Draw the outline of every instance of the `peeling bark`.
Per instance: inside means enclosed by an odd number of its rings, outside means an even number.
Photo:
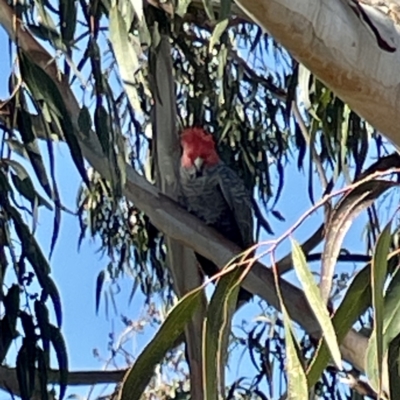
[[[344,2],[337,0],[303,0],[299,1],[283,0],[237,0],[236,2],[248,16],[286,48],[296,60],[302,63],[356,112],[395,144],[400,146],[400,115],[399,111],[400,101],[400,26],[395,26],[398,33],[396,40],[398,50],[392,54],[381,49],[362,23]]]

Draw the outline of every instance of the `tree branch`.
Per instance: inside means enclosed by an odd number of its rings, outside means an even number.
[[[268,32],[289,51],[296,60],[302,63],[355,111],[396,144],[400,146],[400,113],[398,113],[400,98],[400,52],[389,53],[380,49],[374,39],[345,2],[326,0],[303,0],[299,1],[283,0],[236,0],[236,2],[249,17]],[[400,48],[399,26],[396,26],[395,40]]]
[[[117,371],[81,371],[69,372],[68,377],[68,386],[87,386],[99,384],[116,383],[121,382],[127,370],[119,370]],[[0,389],[4,390],[4,391],[13,393],[15,395],[20,395],[16,369],[0,366]],[[57,384],[59,380],[59,370],[50,370],[48,373],[48,382],[51,384]],[[40,386],[38,383],[36,387]]]
[[[400,146],[400,115],[398,111],[400,103],[400,51],[390,53],[382,50],[345,1],[317,0],[300,0],[294,2],[290,0],[236,0],[231,12],[245,20],[254,22],[264,29],[286,48],[295,59],[303,64],[332,90],[356,112],[397,145]],[[173,9],[171,3],[148,0],[152,5],[163,9],[170,14]],[[400,49],[400,25],[393,27],[394,39]],[[199,0],[195,0],[190,4],[201,9],[204,4]],[[220,3],[212,0],[215,10],[219,11]]]

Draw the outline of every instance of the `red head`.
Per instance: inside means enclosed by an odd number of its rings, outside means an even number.
[[[211,166],[217,164],[220,160],[216,151],[214,139],[211,135],[201,128],[192,127],[184,130],[181,134],[181,144],[183,151],[181,161],[181,165],[187,168],[195,165],[195,160],[200,160],[206,166]]]

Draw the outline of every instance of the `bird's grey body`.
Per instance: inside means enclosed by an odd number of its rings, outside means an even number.
[[[246,188],[241,180],[232,169],[222,162],[212,166],[204,166],[200,172],[194,167],[190,169],[184,168],[180,169],[183,197],[182,202],[189,212],[196,216],[208,225],[213,227],[221,233],[225,237],[244,249],[253,244],[253,226],[251,198]]]
[[[244,184],[237,174],[220,160],[216,165],[208,166],[204,165],[198,168],[194,165],[189,168],[181,167],[180,173],[182,192],[182,205],[191,213],[216,230],[227,239],[233,242],[244,250],[253,245],[253,222],[251,198]],[[209,260],[199,255],[195,254],[205,274],[211,276],[218,272],[217,266]],[[239,302],[247,301],[251,298],[251,294],[242,288],[239,294]]]

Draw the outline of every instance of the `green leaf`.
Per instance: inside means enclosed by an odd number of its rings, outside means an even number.
[[[52,207],[47,200],[46,200],[36,192],[32,181],[29,175],[24,166],[23,166],[18,162],[14,160],[8,159],[2,159],[1,162],[10,165],[16,174],[11,174],[12,182],[13,180],[14,185],[20,194],[28,200],[31,204],[33,209],[35,204],[40,206],[44,206],[50,210],[52,210]]]
[[[139,100],[137,91],[133,82],[134,75],[139,68],[139,61],[137,53],[131,44],[125,22],[116,4],[115,4],[110,8],[109,19],[109,29],[110,39],[124,85],[124,88],[132,107],[137,111],[141,110],[140,102]]]
[[[80,111],[80,113],[78,119],[78,125],[81,132],[84,136],[89,136],[90,132],[92,128],[92,122],[91,117],[89,111],[87,107],[83,106]]]
[[[315,120],[320,121],[314,110],[311,103],[310,92],[310,79],[311,73],[306,67],[299,63],[298,72],[298,76],[299,98],[307,110],[312,116]]]
[[[211,22],[214,22],[215,20],[215,15],[214,11],[213,4],[212,0],[203,0],[203,5],[207,15]]]
[[[20,179],[19,175],[11,174],[11,177],[14,185],[18,192],[30,202],[32,209],[36,206],[45,206],[47,209],[52,210],[52,206],[42,197],[36,192],[32,181],[28,175],[25,179]]]
[[[42,21],[43,25],[44,25],[50,29],[56,31],[57,28],[56,25],[52,19],[50,14],[46,11],[49,8],[45,7],[46,2],[35,2],[36,10],[38,14],[39,20]],[[49,4],[50,3],[47,3],[47,7]]]
[[[27,258],[33,268],[40,285],[43,288],[45,295],[50,295],[52,300],[59,327],[61,326],[62,320],[61,300],[56,286],[50,276],[50,266],[35,238],[31,233],[18,212],[12,206],[8,206],[7,211],[13,221],[16,232],[21,242],[24,256]]]
[[[176,4],[175,13],[182,18],[184,17],[191,2],[191,0],[177,0]]]
[[[52,235],[50,248],[49,259],[50,259],[53,253],[56,244],[60,229],[61,223],[61,211],[62,207],[57,185],[55,180],[54,171],[52,171],[52,173],[54,188],[53,195],[54,193],[54,202],[56,206],[55,209],[55,213],[53,221],[53,231]],[[55,165],[52,165],[52,170],[54,166]]]
[[[6,296],[5,296],[3,300],[5,311],[11,325],[15,326],[17,319],[19,311],[20,303],[20,289],[18,285],[14,284],[9,288],[9,289]]]
[[[397,398],[397,397],[400,392],[400,372],[399,374],[400,368],[400,335],[395,338],[392,341],[389,345],[388,354],[388,359],[389,381],[389,385],[390,397],[392,400]]]
[[[243,268],[239,267],[224,275],[220,278],[210,302],[205,323],[203,349],[203,353],[205,356],[203,372],[203,379],[205,398],[208,400],[216,400],[219,398],[218,394],[224,387],[224,373],[227,355],[227,349],[232,317],[236,309],[238,294],[243,273]]]
[[[0,362],[3,362],[7,354],[11,344],[13,340],[16,336],[15,330],[15,326],[13,327],[11,326],[7,317],[8,316],[4,316],[0,321],[0,329],[1,333],[0,338]]]
[[[112,149],[110,133],[111,129],[109,116],[105,108],[100,104],[98,104],[95,110],[94,121],[97,135],[103,151],[105,155],[109,158],[110,156],[110,152]]]
[[[384,321],[383,325],[384,341],[387,345],[393,340],[400,334],[400,271],[398,268],[389,284],[385,297],[384,312]]]
[[[46,276],[43,283],[43,288],[46,295],[49,295],[52,301],[57,322],[58,327],[61,327],[62,323],[62,307],[61,300],[58,289],[55,283],[51,277],[50,276]]]
[[[371,303],[370,272],[370,266],[369,264],[358,272],[346,293],[344,298],[333,316],[332,322],[337,336],[338,343],[341,343],[347,333],[362,314],[367,310]],[[307,372],[307,376],[309,387],[313,387],[317,383],[330,360],[330,354],[325,340],[320,340],[319,346],[311,363]]]
[[[390,181],[372,180],[363,183],[353,189],[342,198],[332,213],[329,224],[326,229],[326,238],[323,252],[321,274],[321,281],[320,286],[323,299],[326,304],[330,295],[335,266],[342,244],[343,240],[348,230],[351,226],[353,222],[362,211],[366,209],[381,195],[390,188],[397,186],[397,184]]]
[[[233,1],[231,0],[222,0],[220,1],[219,20],[221,21],[231,16],[231,8]]]
[[[283,324],[284,322],[287,364],[286,368],[288,383],[288,399],[305,400],[309,399],[308,393],[307,378],[296,348],[293,331],[291,325],[291,321],[285,306],[282,303]]]
[[[41,24],[38,25],[28,24],[27,25],[32,34],[40,39],[48,42],[54,45],[55,48],[63,52],[67,52],[67,48],[60,35],[55,29],[49,28]]]
[[[186,295],[172,308],[172,309],[164,322],[155,336],[142,352],[132,367],[124,377],[121,395],[121,400],[139,400],[152,376],[156,365],[161,362],[166,353],[171,347],[184,330],[185,326],[189,322],[200,303],[202,290],[198,289]]]
[[[43,286],[44,279],[50,272],[50,266],[43,254],[40,247],[37,242],[34,236],[33,236],[18,212],[14,208],[10,206],[7,210],[13,221],[16,232],[21,243],[24,254],[28,259],[34,269],[40,284]]]
[[[18,155],[26,159],[28,159],[28,155],[25,148],[24,144],[17,140],[12,138],[6,138],[4,140],[12,151]],[[2,160],[3,162],[5,161],[3,160]]]
[[[225,79],[226,66],[228,59],[228,50],[226,46],[225,45],[221,45],[221,47],[219,51],[217,56],[218,62],[217,78],[222,81]],[[226,103],[225,102],[225,90],[220,90],[219,93],[218,100],[219,106],[221,106]]]
[[[389,253],[391,241],[391,222],[389,222],[384,229],[378,239],[373,256],[371,273],[372,302],[374,318],[374,325],[372,334],[369,340],[367,352],[367,357],[369,361],[366,365],[366,369],[367,375],[376,386],[378,394],[381,395],[382,385],[382,366],[384,350],[383,335],[384,309],[384,299],[383,294],[387,271],[387,258]]]
[[[41,400],[48,400],[49,396],[48,390],[47,388],[48,380],[48,376],[47,372],[48,368],[48,363],[46,357],[46,353],[39,347],[38,346],[36,350],[37,352],[38,373],[38,377],[40,388],[40,392]]]
[[[218,22],[214,28],[212,35],[210,39],[209,48],[209,52],[211,53],[214,47],[219,41],[222,35],[226,29],[228,25],[229,21],[229,19],[225,19],[219,22]]]
[[[17,115],[17,127],[23,141],[23,150],[29,159],[37,177],[39,182],[45,191],[48,197],[52,198],[52,192],[43,159],[41,155],[35,133],[35,126],[33,122],[31,114],[23,109],[20,109]],[[47,123],[42,119],[43,126]],[[39,117],[34,117],[38,119]]]
[[[59,371],[59,382],[60,388],[59,399],[62,400],[65,394],[67,386],[68,380],[68,355],[65,342],[63,337],[59,329],[53,325],[49,324],[50,340],[56,353],[58,363]]]
[[[49,313],[47,308],[45,304],[42,300],[36,300],[34,304],[35,314],[40,332],[40,336],[42,341],[42,344],[45,360],[47,364],[45,365],[49,366],[50,348],[50,328]]]
[[[21,347],[18,352],[16,360],[16,366],[17,378],[19,386],[20,392],[20,396],[22,400],[30,400],[33,392],[29,390],[30,386],[28,378],[29,364],[27,349],[24,338],[23,343]]]
[[[28,373],[29,391],[31,394],[34,390],[35,382],[35,372],[36,350],[36,341],[35,328],[32,316],[21,310],[19,316],[22,323],[23,328],[25,336],[24,340],[24,344],[26,348],[26,352],[28,365],[28,369],[26,372]]]
[[[32,316],[23,311],[20,311],[19,315],[25,335],[26,339],[27,338],[28,342],[31,341],[35,342],[35,327],[33,321]]]
[[[304,255],[301,248],[295,240],[291,239],[292,245],[292,255],[294,268],[302,286],[307,300],[317,319],[322,330],[324,338],[336,365],[341,371],[342,367],[341,355],[336,334],[329,316],[327,308],[323,301],[318,288],[314,280],[314,278],[309,269]]]
[[[8,290],[7,294],[4,296],[3,301],[5,312],[3,317],[0,321],[0,362],[3,361],[8,351],[13,339],[17,336],[16,326],[17,320],[20,304],[20,291],[19,286],[14,284]]]
[[[81,148],[76,137],[76,133],[68,112],[65,106],[64,101],[55,83],[43,69],[38,66],[21,50],[19,50],[19,63],[23,80],[26,82],[36,102],[43,100],[52,112],[53,122],[60,125],[74,162],[83,180],[89,186]],[[46,111],[44,107],[42,111]]]
[[[77,8],[74,0],[64,0],[59,2],[60,30],[64,43],[70,46],[74,38],[75,31],[76,27],[77,15]]]
[[[96,280],[96,314],[98,314],[99,306],[100,304],[101,294],[103,287],[106,275],[106,273],[103,269],[99,274]]]

